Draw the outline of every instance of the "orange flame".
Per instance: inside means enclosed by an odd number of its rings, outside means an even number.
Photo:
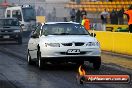
[[[79,71],[79,75],[82,76],[84,76],[86,73],[84,69],[83,69],[81,65],[80,64],[78,71]]]

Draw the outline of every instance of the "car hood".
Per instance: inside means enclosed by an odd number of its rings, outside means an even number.
[[[47,36],[44,36],[40,37],[40,42],[47,43],[65,43],[69,42],[67,43],[72,42],[97,42],[96,38],[92,37],[88,35],[67,35],[61,36],[63,35],[59,36],[61,35],[51,35]]]

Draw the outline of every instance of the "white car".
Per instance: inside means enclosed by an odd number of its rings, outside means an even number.
[[[73,22],[47,22],[41,27],[36,29],[33,34],[32,34],[28,44],[28,51],[27,58],[28,64],[32,65],[34,61],[38,62],[38,65],[40,69],[41,69],[46,62],[56,63],[69,62],[73,62],[78,64],[82,64],[85,62],[83,61],[88,61],[92,63],[93,63],[93,67],[96,69],[99,69],[101,64],[101,54],[100,45],[96,38],[92,36],[91,35],[81,24]]]

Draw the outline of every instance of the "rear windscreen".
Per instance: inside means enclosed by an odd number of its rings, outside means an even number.
[[[19,21],[16,19],[0,19],[0,26],[19,26]]]

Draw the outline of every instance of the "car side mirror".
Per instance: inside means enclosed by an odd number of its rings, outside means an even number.
[[[93,37],[96,37],[96,34],[94,33],[89,34]]]
[[[31,35],[31,38],[39,38],[39,35],[38,34],[35,34]]]

